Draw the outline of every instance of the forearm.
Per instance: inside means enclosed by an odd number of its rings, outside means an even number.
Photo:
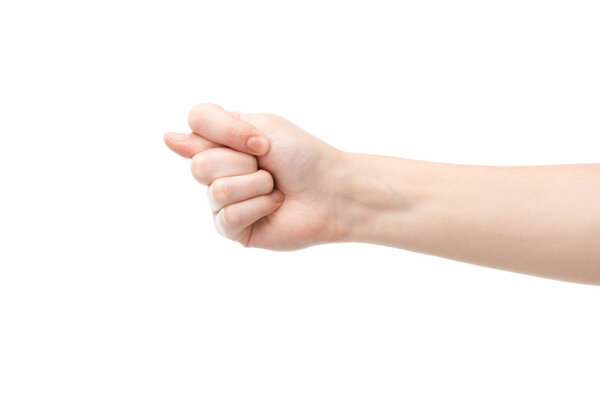
[[[337,210],[342,219],[341,240],[375,243],[477,264],[548,277],[590,283],[600,283],[600,165],[579,165],[516,167],[494,167],[442,164],[378,156],[345,153],[345,172],[340,180],[341,199]]]

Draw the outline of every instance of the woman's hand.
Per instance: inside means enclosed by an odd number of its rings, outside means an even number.
[[[343,167],[344,153],[330,146],[283,118],[268,114],[252,114],[229,112],[218,106],[209,104],[195,106],[190,112],[188,121],[193,134],[165,133],[165,142],[173,151],[192,160],[191,165],[192,173],[199,182],[208,186],[209,203],[214,215],[215,227],[219,233],[248,247],[258,247],[279,250],[292,250],[315,244],[336,241],[340,239],[342,228],[336,207],[340,175],[344,174]]]

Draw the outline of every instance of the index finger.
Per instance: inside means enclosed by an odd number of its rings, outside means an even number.
[[[269,140],[258,129],[251,124],[236,117],[219,106],[212,104],[201,104],[192,108],[188,117],[188,123],[193,132],[198,134],[209,140],[229,147],[235,150],[258,156],[266,154],[269,149]]]

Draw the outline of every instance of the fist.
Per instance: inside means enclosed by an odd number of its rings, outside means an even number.
[[[251,114],[231,112],[213,104],[203,104],[195,107],[190,111],[188,120],[192,133],[188,134],[169,132],[164,137],[166,145],[180,155],[191,159],[191,171],[196,180],[207,187],[208,203],[213,213],[216,230],[223,236],[239,242],[247,247],[259,247],[280,250],[291,250],[315,244],[336,241],[341,237],[342,226],[336,200],[340,192],[340,182],[344,175],[344,153],[330,146],[283,118],[268,114]]]
[[[251,234],[252,225],[261,218],[270,214],[276,210],[282,202],[283,196],[280,191],[274,189],[274,181],[272,175],[264,169],[258,170],[258,164],[255,156],[240,152],[224,147],[217,147],[198,153],[192,157],[191,166],[192,173],[198,182],[207,186],[208,202],[214,214],[215,226],[218,232],[224,236],[247,245]]]

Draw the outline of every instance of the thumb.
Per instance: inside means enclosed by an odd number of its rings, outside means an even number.
[[[270,145],[266,136],[262,133],[253,125],[241,119],[234,114],[227,111],[218,105],[210,104],[201,104],[194,107],[189,113],[188,122],[193,132],[215,143],[226,146],[238,151],[259,156],[266,154],[269,150]]]

